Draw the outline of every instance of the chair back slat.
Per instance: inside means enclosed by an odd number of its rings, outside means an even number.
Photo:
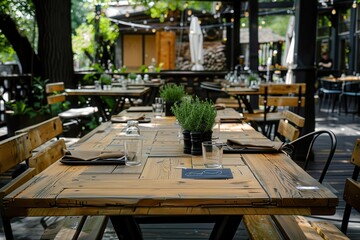
[[[300,136],[300,130],[292,125],[288,122],[287,121],[282,119],[283,120],[280,120],[277,132],[279,134],[290,141],[292,141],[296,139]]]
[[[31,154],[32,149],[31,144],[29,137],[27,133],[22,133],[24,134],[17,135],[13,137],[6,139],[0,142],[0,173],[3,173],[18,165],[20,163],[30,158],[32,153]]]
[[[58,94],[47,96],[47,100],[48,104],[52,105],[53,104],[64,102],[65,102],[66,98],[66,95],[63,93],[59,94]]]
[[[296,114],[292,112],[287,110],[282,113],[285,119],[288,119],[286,120],[290,121],[300,128],[304,127],[305,122],[305,118]]]
[[[286,139],[290,141],[297,139],[300,135],[302,127],[304,126],[305,120],[304,118],[290,111],[287,110],[283,112],[283,119],[280,120],[279,125],[277,131],[277,135],[282,137],[283,139],[282,140]]]
[[[31,145],[33,149],[34,149],[46,142],[58,136],[63,133],[63,130],[62,123],[59,117],[54,117],[50,119],[23,129],[17,131],[16,134],[27,133],[30,139]]]
[[[358,167],[360,167],[360,139],[357,139],[355,143],[353,153],[352,151],[351,163],[357,166]]]
[[[281,106],[298,107],[299,103],[299,98],[294,96],[295,97],[289,96],[278,96],[280,97],[274,96],[268,96],[267,99],[267,105],[270,106]],[[305,107],[305,97],[301,97],[301,102],[300,106],[303,107]],[[261,96],[259,99],[259,103],[261,106],[264,102],[264,97]]]
[[[66,147],[63,138],[52,143],[48,146],[35,154],[34,156],[29,159],[29,166],[30,168],[34,168],[36,173],[37,174],[41,172],[56,161],[60,159],[60,158],[64,156]]]
[[[65,89],[64,83],[62,82],[55,82],[57,83],[52,83],[46,84],[46,93],[50,93],[59,92],[63,92]]]
[[[304,94],[306,91],[306,84],[304,83],[295,83],[293,84],[264,84],[260,85],[260,92],[265,92],[265,90],[263,89],[267,88],[268,94],[272,95],[277,94],[281,95],[292,94],[299,94],[299,89],[301,86],[301,94]]]

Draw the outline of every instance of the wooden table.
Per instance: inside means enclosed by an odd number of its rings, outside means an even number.
[[[150,91],[150,87],[143,87],[129,88],[125,89],[123,88],[113,87],[112,89],[106,90],[92,88],[72,89],[67,89],[65,90],[68,95],[75,96],[86,96],[91,98],[94,103],[98,108],[99,113],[104,120],[110,120],[111,116],[120,111],[124,108],[125,100],[127,98],[141,98]],[[103,96],[107,96],[115,98],[116,103],[111,112],[110,115],[106,114],[105,105],[101,98]]]
[[[359,76],[355,76],[349,75],[350,76],[336,77],[331,76],[321,77],[320,79],[325,81],[332,82],[343,82],[356,81],[360,81],[360,77]]]
[[[147,216],[176,216],[180,218],[186,216],[192,219],[205,216],[205,219],[218,218],[222,220],[216,223],[215,228],[220,235],[212,234],[212,239],[232,239],[243,214],[334,214],[339,200],[330,190],[323,186],[309,175],[284,154],[280,153],[264,154],[224,154],[223,159],[224,168],[230,168],[234,178],[223,180],[205,180],[185,179],[181,178],[182,168],[204,168],[202,157],[183,154],[182,140],[178,138],[180,130],[173,117],[162,117],[145,124],[140,124],[142,134],[144,138],[144,148],[141,166],[132,167],[112,165],[96,166],[70,166],[57,162],[25,184],[20,190],[5,197],[4,202],[9,217],[22,216],[109,215],[118,234],[122,236],[124,230],[133,231],[137,227],[129,219]],[[119,150],[123,149],[121,137],[125,124],[113,124],[106,122],[85,136],[72,148],[79,150]],[[256,142],[270,141],[247,124],[238,123],[221,124],[218,134],[220,141],[230,139],[251,139]],[[220,111],[219,115],[228,113]],[[150,117],[153,113],[146,113]],[[129,224],[124,228],[124,223]],[[135,239],[142,235],[136,235]]]

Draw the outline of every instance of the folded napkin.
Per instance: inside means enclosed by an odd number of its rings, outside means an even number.
[[[125,115],[114,115],[111,117],[111,121],[114,123],[126,123],[128,121],[132,120],[136,120],[140,122],[147,122],[151,121],[147,118],[146,119],[144,113],[128,113]]]
[[[284,147],[284,143],[282,142],[274,142],[266,140],[267,141],[253,141],[239,140],[227,139],[227,144],[224,148],[224,152],[230,152],[228,153],[234,152],[255,153],[266,153],[277,152],[281,152],[283,147]]]
[[[73,150],[75,151],[68,151],[65,155],[60,161],[65,164],[76,165],[102,165],[106,164],[117,165],[117,164],[121,165],[125,164],[125,156],[124,152],[120,151],[113,151],[109,152],[105,151],[79,151]]]

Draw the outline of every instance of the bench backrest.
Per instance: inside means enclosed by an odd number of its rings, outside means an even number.
[[[49,166],[61,158],[65,155],[65,148],[66,150],[65,142],[62,138],[50,144],[36,153],[29,160],[29,167],[35,169],[35,173],[37,174],[41,172],[47,168]]]
[[[30,158],[32,153],[32,149],[31,144],[29,137],[27,133],[23,133],[6,139],[0,142],[0,174],[5,172],[15,167],[22,162]]]
[[[63,133],[63,128],[61,120],[59,117],[54,117],[52,118],[37,124],[21,129],[16,132],[16,134],[28,133],[32,148],[34,149],[38,147],[44,143],[58,136]]]

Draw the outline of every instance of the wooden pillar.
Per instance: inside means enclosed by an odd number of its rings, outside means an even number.
[[[315,130],[315,107],[314,98],[315,90],[316,70],[314,64],[315,60],[316,40],[317,12],[317,1],[299,0],[295,0],[295,44],[294,59],[296,68],[294,70],[296,82],[301,83],[306,83],[306,94],[305,111],[304,116],[306,120],[304,128],[305,133],[311,132]]]
[[[258,56],[259,43],[258,38],[258,0],[250,0],[248,1],[249,11],[249,53],[250,57],[249,61],[250,63],[250,70],[254,72],[258,72],[258,67],[259,63]]]
[[[228,25],[227,27],[226,25],[226,38],[227,38],[225,46],[226,65],[226,67],[228,70],[232,70],[233,68],[232,61],[233,57],[232,44],[233,41],[232,40],[233,30],[232,32],[233,26]],[[230,22],[231,18],[231,14],[227,14],[223,17],[225,17],[227,23]]]
[[[241,1],[237,0],[235,0],[233,1],[234,5],[234,13],[233,20],[234,18],[233,27],[233,44],[232,69],[234,69],[236,65],[240,64],[239,63],[240,49],[240,28],[241,8]]]

